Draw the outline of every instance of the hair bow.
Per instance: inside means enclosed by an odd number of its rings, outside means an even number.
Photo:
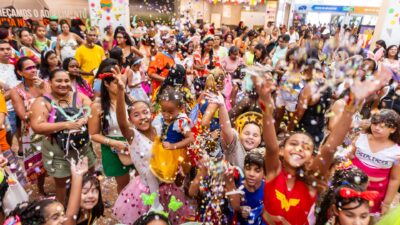
[[[368,191],[360,192],[353,190],[354,189],[343,187],[340,191],[340,196],[344,198],[360,198],[369,201],[371,201],[377,198],[379,194],[379,192],[375,191]]]
[[[115,75],[112,73],[101,73],[103,74],[99,74],[98,78],[100,79],[104,79],[109,77],[113,77]]]

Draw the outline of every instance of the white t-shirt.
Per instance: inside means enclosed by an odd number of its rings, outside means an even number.
[[[0,63],[0,81],[4,83],[9,86],[10,90],[11,89],[15,87],[21,83],[21,81],[18,81],[15,73],[15,69],[14,65],[10,64],[4,64]],[[6,102],[8,112],[9,111],[14,111],[12,104],[11,99]]]
[[[290,36],[289,44],[297,42],[299,39],[299,34],[297,32],[293,32],[293,34],[290,34],[290,32],[285,33]]]

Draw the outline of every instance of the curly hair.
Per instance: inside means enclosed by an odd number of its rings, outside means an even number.
[[[42,200],[35,200],[31,202],[25,202],[18,204],[16,208],[11,212],[10,211],[9,217],[14,217],[18,216],[21,222],[21,224],[26,225],[40,225],[45,223],[46,222],[45,217],[46,208],[50,205],[54,203],[58,203],[58,201],[51,199],[46,199]]]

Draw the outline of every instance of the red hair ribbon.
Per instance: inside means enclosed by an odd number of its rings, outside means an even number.
[[[371,201],[375,199],[379,196],[379,192],[375,191],[368,191],[360,192],[353,190],[354,189],[343,187],[340,191],[340,196],[344,198],[360,198],[369,201]]]
[[[104,79],[108,77],[112,77],[115,75],[112,73],[103,73],[99,75],[98,78],[100,79]]]

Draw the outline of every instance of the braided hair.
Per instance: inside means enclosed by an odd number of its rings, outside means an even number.
[[[208,37],[207,37],[200,43],[201,47],[201,57],[202,59],[205,53],[204,49],[206,44],[210,41],[213,41],[214,39],[214,38],[210,36]],[[207,65],[207,69],[211,70],[215,68],[214,64],[213,63],[213,58],[214,52],[212,47],[209,53],[209,64]]]

